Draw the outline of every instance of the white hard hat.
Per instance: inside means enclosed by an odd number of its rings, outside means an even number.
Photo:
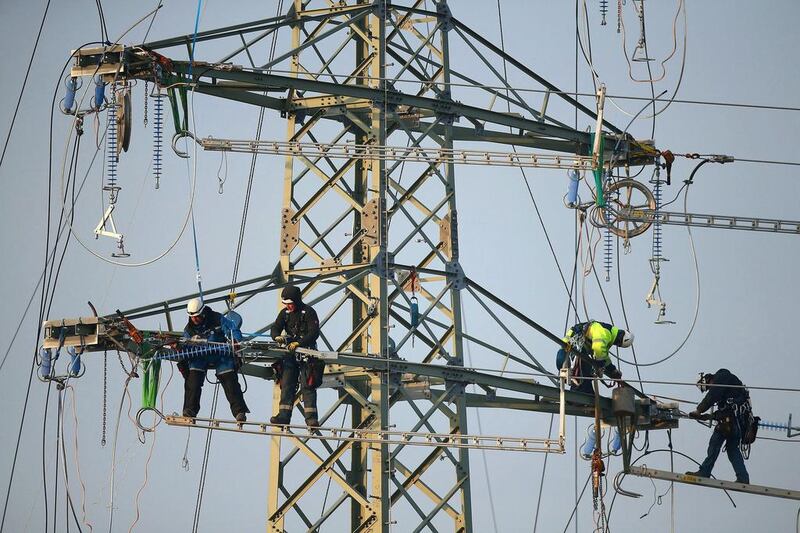
[[[201,314],[205,306],[200,298],[194,298],[187,303],[187,313],[190,317],[197,316]]]
[[[622,347],[626,348],[630,347],[633,343],[634,339],[634,335],[630,332],[626,331],[623,337],[621,344]]]

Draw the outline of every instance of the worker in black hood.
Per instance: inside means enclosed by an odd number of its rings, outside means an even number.
[[[281,303],[285,306],[279,313],[271,329],[271,336],[276,343],[287,348],[288,354],[273,366],[276,373],[276,382],[280,384],[281,390],[279,412],[269,420],[274,424],[289,424],[299,382],[302,395],[303,408],[306,424],[310,427],[319,426],[317,407],[317,389],[321,383],[324,370],[324,362],[316,358],[296,353],[297,348],[317,349],[316,342],[320,333],[318,316],[312,307],[303,303],[301,290],[294,286],[287,286],[281,291]]]
[[[706,373],[701,375],[697,384],[702,393],[708,391],[695,410],[688,414],[691,418],[699,419],[703,413],[714,405],[718,408],[713,416],[717,423],[709,442],[707,456],[698,470],[685,474],[700,477],[710,477],[712,470],[721,450],[723,443],[726,443],[726,452],[736,475],[736,481],[742,483],[749,483],[749,477],[740,448],[742,436],[741,419],[740,414],[749,402],[749,393],[739,378],[726,369],[719,369],[715,374]]]

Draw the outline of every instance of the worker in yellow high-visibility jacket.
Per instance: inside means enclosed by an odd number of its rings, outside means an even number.
[[[591,320],[586,322],[578,323],[571,328],[563,339],[566,348],[559,349],[556,361],[559,369],[576,355],[573,370],[574,381],[572,389],[580,392],[593,393],[592,380],[579,379],[583,377],[589,377],[595,374],[594,369],[585,361],[581,361],[581,356],[587,357],[597,361],[598,375],[601,375],[600,371],[612,379],[620,379],[623,375],[613,364],[609,356],[609,350],[611,346],[630,347],[633,342],[633,334],[610,324]]]

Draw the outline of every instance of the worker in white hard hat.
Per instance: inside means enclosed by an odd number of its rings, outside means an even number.
[[[184,338],[203,340],[216,344],[209,345],[206,353],[191,358],[188,362],[188,370],[185,374],[183,416],[194,418],[199,413],[201,393],[207,370],[213,368],[229,402],[232,414],[239,423],[247,420],[246,413],[250,412],[245,402],[238,378],[232,343],[242,340],[240,324],[205,305],[200,298],[194,298],[187,303],[188,322],[184,330]]]

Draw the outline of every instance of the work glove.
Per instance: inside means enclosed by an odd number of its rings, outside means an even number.
[[[295,341],[290,343],[287,346],[287,348],[290,353],[294,353],[296,349],[300,346],[300,343]]]
[[[285,336],[281,335],[279,335],[273,338],[273,340],[279,345],[285,345],[287,340]]]
[[[699,411],[695,410],[693,410],[693,411],[689,413],[689,418],[695,419],[699,419],[701,418],[701,414]]]

